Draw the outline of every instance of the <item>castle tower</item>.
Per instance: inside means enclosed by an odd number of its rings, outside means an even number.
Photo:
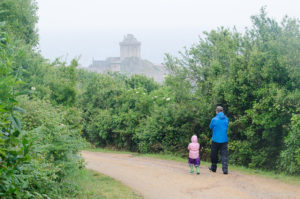
[[[134,57],[141,58],[141,42],[138,42],[136,38],[131,34],[127,34],[124,38],[122,42],[119,43],[120,47],[120,57],[121,61],[125,58],[130,57]]]

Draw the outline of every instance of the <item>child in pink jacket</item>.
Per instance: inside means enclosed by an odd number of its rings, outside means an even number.
[[[194,172],[193,165],[194,167],[195,165],[198,176],[200,173],[200,168],[199,170],[200,163],[200,159],[199,152],[200,144],[198,143],[197,136],[195,135],[193,135],[191,139],[191,143],[188,145],[189,155],[188,161],[190,168],[190,173],[192,173]]]

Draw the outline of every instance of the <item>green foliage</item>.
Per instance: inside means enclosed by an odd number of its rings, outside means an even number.
[[[151,106],[151,100],[147,91],[159,86],[157,84],[143,76],[133,76],[129,79],[124,76],[108,75],[100,75],[94,74],[87,82],[86,90],[82,95],[81,101],[79,103],[84,111],[84,117],[85,121],[84,134],[91,141],[95,144],[103,146],[106,145],[114,145],[119,148],[136,149],[135,130],[140,121],[149,113]]]
[[[131,77],[126,79],[125,81],[127,86],[128,86],[133,89],[138,88],[145,88],[148,93],[152,91],[157,89],[158,88],[158,84],[151,79],[146,78],[146,76],[142,75],[132,75]]]
[[[184,83],[182,85],[174,81],[170,76],[165,86],[160,86],[143,76],[136,75],[129,78],[116,75],[109,75],[91,74],[90,78],[84,78],[90,74],[80,71],[80,77],[87,86],[83,87],[87,90],[82,93],[81,99],[79,103],[84,111],[84,136],[93,143],[100,146],[114,146],[120,149],[128,149],[133,151],[148,152],[160,152],[158,151],[185,153],[186,146],[190,140],[186,137],[196,133],[200,135],[199,126],[199,121],[195,115],[202,117],[205,115],[194,107],[200,104],[192,102],[188,104],[184,104],[187,100],[191,100],[192,95],[188,92],[191,90],[191,85]],[[206,143],[209,140],[206,134],[202,136]],[[187,113],[186,110],[192,110]]]
[[[30,99],[27,97],[22,97],[18,99],[20,107],[21,105],[27,112],[22,114],[22,120],[24,123],[24,129],[23,136],[30,137],[32,145],[30,152],[30,154],[33,159],[30,163],[24,166],[25,170],[23,177],[23,181],[30,185],[26,187],[27,192],[31,194],[33,193],[44,194],[51,198],[65,197],[74,196],[77,192],[79,188],[67,181],[68,176],[75,172],[76,173],[79,169],[83,167],[82,160],[78,155],[79,150],[85,146],[83,141],[80,137],[81,130],[80,119],[81,121],[80,113],[76,108],[54,107],[50,102],[36,98]]]
[[[84,146],[84,142],[81,137],[82,124],[81,111],[75,107],[76,97],[76,72],[77,61],[75,60],[68,66],[64,63],[57,61],[50,63],[32,49],[37,43],[37,35],[34,27],[37,19],[35,2],[30,0],[18,1],[5,0],[0,2],[0,20],[6,23],[0,23],[0,128],[0,198],[74,198],[79,190],[75,184],[67,180],[69,175],[77,172],[83,167],[83,163],[78,153]]]
[[[35,26],[37,22],[38,18],[36,14],[37,6],[35,0],[0,0],[0,22],[6,22],[4,27],[5,31],[11,34],[18,40],[24,41],[26,44],[30,44],[32,46],[36,46],[38,43],[38,37],[37,30]]]
[[[49,86],[51,90],[51,96],[50,94],[51,99],[57,103],[58,104],[62,104],[70,106],[74,104],[76,99],[75,81],[76,77],[75,68],[76,68],[78,64],[76,60],[73,60],[71,64],[69,66],[65,66],[65,63],[62,63],[58,62],[57,70],[56,70],[54,74],[52,73],[50,78]]]
[[[285,148],[286,149],[282,151],[280,155],[280,169],[282,169],[288,173],[291,174],[300,174],[300,114],[294,114],[291,120],[291,130],[288,135],[284,140]]]
[[[0,54],[0,109],[1,113],[0,120],[0,197],[2,198],[61,198],[76,194],[77,187],[72,184],[65,182],[66,176],[82,167],[82,160],[78,157],[77,153],[83,146],[83,142],[80,137],[81,129],[81,113],[75,108],[60,107],[56,108],[48,101],[25,97],[17,97],[23,93],[18,91],[22,87],[17,77],[20,76],[13,66],[17,64],[16,54],[18,54],[10,44],[7,35],[3,35],[2,40]],[[22,113],[22,125],[19,119]],[[16,107],[18,105],[24,108]]]
[[[29,155],[29,151],[31,147],[30,139],[24,136],[20,137],[21,129],[21,124],[16,114],[17,111],[23,111],[23,109],[17,107],[16,96],[20,93],[14,88],[21,82],[16,79],[14,72],[11,67],[14,63],[13,57],[11,52],[12,48],[7,34],[4,33],[0,35],[0,107],[1,114],[0,119],[0,186],[0,196],[10,198],[12,197],[21,198],[22,192],[24,186],[20,180],[23,174],[23,170],[22,166],[30,162],[31,158]]]

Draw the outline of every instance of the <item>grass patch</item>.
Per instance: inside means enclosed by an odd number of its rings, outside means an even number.
[[[76,199],[121,199],[119,198],[126,199],[141,199],[142,197],[134,192],[128,187],[122,184],[122,183],[102,174],[91,170],[84,169],[73,175],[70,180],[71,180],[75,183],[80,187],[80,191],[79,195],[77,195]]]
[[[105,152],[109,153],[124,154],[129,154],[136,155],[140,155],[141,153],[127,151],[117,150],[114,148],[100,148],[90,147],[92,148],[88,148],[84,149],[87,151],[96,152]]]
[[[285,174],[281,173],[276,173],[273,171],[265,171],[257,169],[245,168],[247,167],[233,165],[229,165],[229,170],[237,171],[248,174],[252,175],[256,175],[261,177],[265,177],[278,180],[286,183],[295,185],[300,186],[300,176],[289,176]],[[99,152],[117,153],[122,154],[130,154],[134,156],[147,157],[162,159],[167,160],[171,160],[179,162],[187,162],[187,158],[180,157],[173,154],[165,154],[161,153],[153,154],[145,154],[126,151],[121,151],[110,148],[89,148],[85,150]],[[211,162],[201,161],[201,165],[204,166],[209,166]],[[221,168],[221,164],[218,164],[218,168]]]
[[[300,186],[300,176],[290,176],[283,173],[277,173],[273,171],[267,171],[256,169],[247,168],[242,166],[229,165],[230,169],[233,170],[248,174],[253,175],[262,176],[260,177],[265,177],[278,180],[282,182],[295,185]]]

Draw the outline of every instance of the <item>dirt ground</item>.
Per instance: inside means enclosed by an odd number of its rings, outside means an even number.
[[[241,173],[229,170],[229,174],[224,176],[220,168],[216,173],[210,172],[206,166],[200,166],[200,175],[192,174],[189,173],[189,168],[187,164],[178,162],[151,158],[133,156],[128,154],[120,154],[82,151],[82,155],[85,159],[87,163],[87,168],[100,172],[113,178],[120,181],[131,188],[136,192],[140,194],[146,199],[188,199],[190,198],[217,199],[293,199],[300,198],[300,187],[295,185],[286,184],[275,180]]]

